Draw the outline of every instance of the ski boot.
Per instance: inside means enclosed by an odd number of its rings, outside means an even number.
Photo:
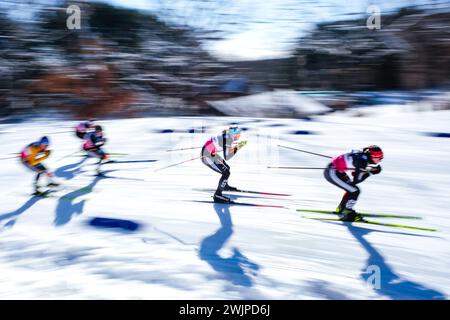
[[[36,181],[34,184],[33,182],[34,192],[31,194],[35,196],[38,195],[40,195],[44,192],[39,188],[41,188]]]
[[[41,190],[39,186],[35,185],[35,191],[31,194],[34,196],[44,197],[48,195],[51,192],[48,190]]]
[[[40,190],[39,188],[35,188],[35,191],[31,194],[34,196],[41,196],[45,194],[45,192]]]
[[[224,191],[237,191],[238,189],[234,187],[230,186],[227,184],[226,185],[224,188]]]
[[[48,183],[47,186],[48,187],[56,187],[60,186],[60,184],[52,181],[53,182]]]
[[[355,211],[351,209],[343,209],[343,210],[339,212],[341,216],[340,220],[343,221],[349,222],[353,222],[364,221],[363,217],[358,213]]]
[[[227,197],[222,195],[222,193],[220,193],[216,192],[213,197],[215,203],[232,203],[231,199]]]

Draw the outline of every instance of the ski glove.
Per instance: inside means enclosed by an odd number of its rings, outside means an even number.
[[[246,140],[244,141],[239,142],[236,148],[237,148],[237,150],[241,149],[243,147],[247,144],[247,141]]]
[[[382,170],[381,166],[377,165],[379,166],[371,167],[368,169],[368,173],[372,175],[379,174]]]
[[[40,152],[36,157],[36,159],[47,158],[50,154],[51,150],[47,150],[43,152]]]

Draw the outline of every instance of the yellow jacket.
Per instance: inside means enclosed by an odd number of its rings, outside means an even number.
[[[21,154],[22,160],[28,163],[29,165],[34,166],[38,164],[48,158],[50,151],[48,150],[42,152],[40,149],[39,145],[33,144],[31,144],[25,148],[22,152]]]

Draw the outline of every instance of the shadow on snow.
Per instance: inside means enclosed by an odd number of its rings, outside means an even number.
[[[82,214],[86,200],[77,201],[77,198],[88,194],[92,192],[97,183],[106,177],[101,176],[97,176],[90,184],[77,190],[71,192],[59,198],[58,203],[56,210],[56,216],[54,222],[55,226],[61,226],[69,222],[74,214]]]
[[[15,223],[15,219],[31,207],[37,202],[45,198],[38,196],[33,196],[21,206],[21,207],[14,211],[0,215],[0,221],[10,219],[12,219],[3,226],[12,227]]]
[[[219,273],[227,280],[236,285],[251,287],[253,283],[249,273],[256,274],[260,267],[255,263],[252,262],[240,252],[238,248],[233,248],[233,255],[227,258],[221,257],[219,254],[220,249],[222,248],[231,236],[233,232],[233,225],[228,205],[218,204],[214,204],[214,208],[220,220],[221,226],[215,233],[203,239],[200,245],[199,253],[200,259],[207,262],[215,271]]]
[[[81,172],[81,165],[89,158],[84,156],[81,160],[75,163],[63,166],[59,168],[54,172],[57,177],[64,178],[65,180],[69,180],[73,178],[78,174]]]
[[[428,288],[421,284],[403,279],[398,275],[394,271],[386,262],[383,256],[364,237],[375,230],[360,228],[348,225],[348,229],[355,239],[359,242],[369,255],[366,268],[362,270],[361,277],[367,284],[370,281],[374,274],[366,272],[370,266],[376,266],[380,268],[380,285],[378,289],[374,289],[378,293],[393,299],[401,300],[418,299],[445,299],[445,296],[441,292]]]

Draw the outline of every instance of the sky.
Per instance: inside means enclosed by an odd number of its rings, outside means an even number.
[[[195,29],[209,31],[214,30],[219,32],[222,40],[205,40],[202,45],[211,54],[223,60],[250,60],[281,57],[288,56],[296,43],[298,38],[308,33],[318,22],[329,22],[341,19],[368,17],[367,8],[371,5],[379,6],[382,15],[405,6],[442,3],[446,2],[448,7],[449,1],[435,0],[398,0],[394,1],[378,0],[353,0],[349,1],[333,0],[217,0],[210,1],[193,0],[93,0],[99,2],[104,2],[118,6],[148,11],[167,23],[185,25]],[[1,1],[5,3],[10,2],[16,16],[26,17],[30,15],[30,11],[28,1],[24,0],[9,1]],[[57,0],[35,0],[42,3],[53,3]]]
[[[298,38],[314,28],[317,23],[334,21],[340,19],[368,17],[367,8],[371,5],[378,5],[382,14],[390,12],[404,6],[421,5],[440,1],[410,0],[353,0],[349,1],[335,0],[219,0],[213,1],[189,0],[100,0],[116,5],[145,10],[153,11],[161,18],[173,23],[181,23],[196,28],[207,30],[220,30],[225,39],[218,41],[205,41],[203,47],[215,56],[224,60],[251,60],[269,58],[287,57],[296,44]]]

